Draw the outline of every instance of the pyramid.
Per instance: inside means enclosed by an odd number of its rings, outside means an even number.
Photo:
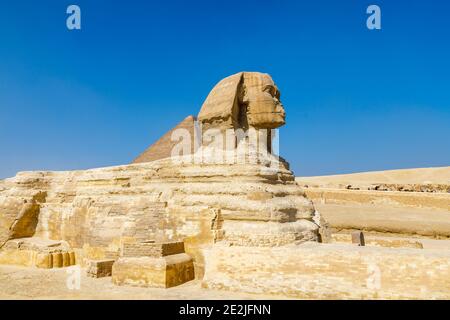
[[[190,115],[165,134],[157,141],[149,147],[141,154],[135,159],[134,159],[132,163],[140,163],[149,162],[170,157],[171,157],[171,152],[174,146],[180,142],[178,141],[172,141],[171,136],[173,131],[180,129],[187,129],[191,135],[193,140],[194,135],[196,118],[194,116]],[[192,140],[191,147],[191,152],[194,153],[194,144]]]

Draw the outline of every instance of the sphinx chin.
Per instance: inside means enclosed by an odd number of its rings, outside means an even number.
[[[286,124],[284,114],[278,113],[257,113],[259,114],[254,114],[250,116],[249,117],[249,123],[250,123],[252,127],[259,129],[276,129]]]

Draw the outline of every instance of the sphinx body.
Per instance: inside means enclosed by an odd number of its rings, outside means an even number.
[[[184,161],[192,158],[190,154],[164,158],[165,152],[159,153],[149,162],[143,160],[129,165],[80,171],[56,172],[23,172],[0,183],[0,247],[12,239],[31,237],[54,240],[64,240],[73,248],[80,264],[85,259],[118,258],[123,244],[149,240],[168,241],[184,241],[186,252],[193,256],[196,268],[196,275],[201,277],[204,264],[203,250],[218,243],[239,246],[281,246],[309,241],[318,241],[319,231],[318,218],[311,201],[306,198],[285,161],[275,161],[276,167],[272,165],[277,158],[271,153],[271,135],[264,142],[267,153],[256,151],[254,161],[227,163]],[[237,132],[251,128],[258,130],[270,130],[285,124],[285,112],[279,100],[279,92],[269,75],[243,72],[224,79],[209,94],[198,116],[198,123],[206,130],[213,129],[222,132],[230,129]],[[207,159],[210,151],[227,153],[231,150],[216,150],[200,139],[200,149]],[[235,139],[235,150],[242,144],[248,144],[246,135]],[[242,149],[247,155],[252,149]]]

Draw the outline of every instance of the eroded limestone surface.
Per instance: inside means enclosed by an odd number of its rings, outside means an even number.
[[[432,250],[396,248],[362,247],[353,245],[306,243],[298,246],[288,246],[273,248],[225,247],[215,246],[206,252],[206,268],[203,286],[209,289],[220,289],[257,294],[268,293],[294,298],[309,299],[450,299],[450,250]]]
[[[77,251],[78,256],[91,259],[118,258],[122,243],[153,239],[184,240],[187,252],[198,258],[197,263],[201,264],[200,248],[214,243],[217,239],[214,221],[220,218],[223,239],[239,245],[281,245],[286,243],[316,239],[318,227],[313,221],[314,207],[294,181],[290,171],[282,168],[275,172],[264,172],[264,165],[174,165],[169,159],[155,162],[107,168],[68,172],[36,172],[20,173],[14,178],[7,180],[9,188],[0,194],[0,212],[16,212],[16,216],[9,214],[0,216],[1,233],[4,241],[29,235],[29,228],[11,228],[17,225],[17,215],[24,211],[28,204],[24,202],[37,192],[46,192],[46,198],[33,209],[35,223],[34,236],[49,239],[65,240]]]
[[[173,242],[159,243],[152,241],[140,242],[142,243],[125,244],[123,250],[122,257],[117,260],[113,265],[112,276],[113,283],[120,285],[129,285],[145,287],[167,288],[179,285],[194,279],[195,272],[192,258],[184,252],[184,242]]]
[[[79,263],[84,264],[85,260],[120,259],[122,246],[149,240],[163,241],[183,241],[187,254],[193,257],[198,278],[202,276],[204,267],[203,249],[220,242],[241,246],[276,246],[318,240],[320,219],[316,216],[314,207],[296,182],[287,162],[271,154],[271,135],[260,140],[262,149],[247,136],[237,134],[250,128],[257,130],[273,129],[284,124],[285,114],[278,89],[269,75],[253,72],[242,72],[223,80],[212,90],[202,107],[198,117],[201,126],[221,132],[225,129],[237,130],[234,145],[221,148],[202,140],[199,149],[195,152],[154,161],[114,167],[78,171],[56,172],[20,172],[16,177],[0,182],[0,245],[12,239],[34,236],[44,239],[64,240],[75,250]],[[166,147],[160,145],[157,149],[161,151]],[[147,159],[153,159],[151,154],[146,154]]]
[[[20,238],[18,239],[13,239],[6,242],[0,251],[0,264],[12,264],[24,266],[42,268],[47,269],[73,266],[76,262],[75,254],[66,241],[55,241],[46,239],[34,238]]]

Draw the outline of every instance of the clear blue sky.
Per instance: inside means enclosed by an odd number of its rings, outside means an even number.
[[[196,114],[209,91],[219,79],[240,71],[258,71],[270,73],[279,87],[287,114],[287,125],[281,129],[281,153],[289,162],[297,175],[317,175],[388,169],[450,165],[450,3],[442,0],[392,1],[373,0],[309,1],[224,1],[150,1],[134,0],[0,1],[0,179],[24,170],[66,170],[126,164],[188,114]],[[77,3],[82,9],[82,31],[69,31],[66,27],[66,7]],[[382,31],[369,31],[366,27],[366,7],[377,3],[382,9]]]

